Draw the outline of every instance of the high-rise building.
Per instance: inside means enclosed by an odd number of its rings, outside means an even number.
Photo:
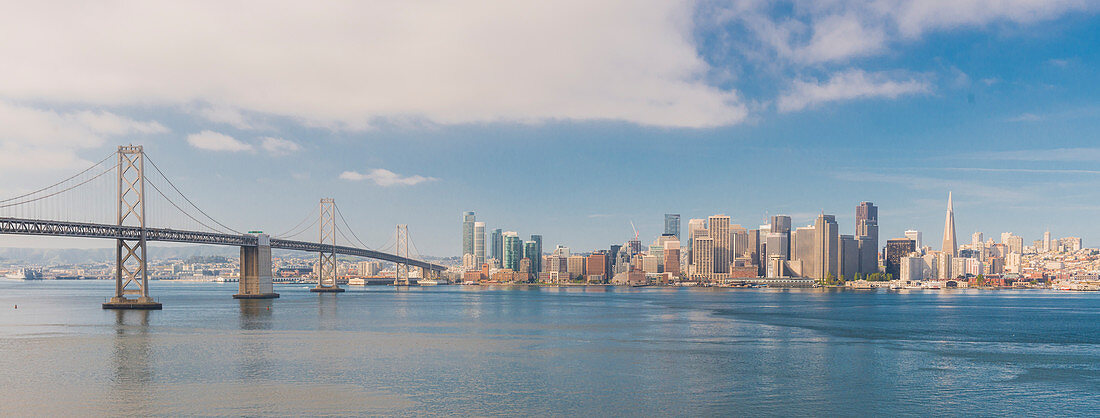
[[[608,254],[601,251],[599,251],[588,256],[585,261],[585,265],[584,269],[587,276],[586,277],[588,281],[597,282],[602,282],[607,280],[608,274],[607,266],[609,265]]]
[[[693,265],[693,278],[704,279],[710,279],[714,277],[715,268],[714,261],[714,240],[710,237],[697,235],[693,240],[692,249],[692,253],[694,258]]]
[[[1044,232],[1043,239],[1043,244],[1042,251],[1047,252],[1054,250],[1052,243],[1050,231],[1048,230]]]
[[[923,248],[922,241],[922,234],[920,231],[911,229],[904,232],[904,236],[909,239],[913,240],[917,249],[919,250]]]
[[[585,276],[585,271],[586,257],[579,255],[576,255],[568,257],[567,262],[567,269],[569,273],[572,278],[579,278]]]
[[[679,239],[680,237],[680,214],[664,214],[664,235],[672,235]]]
[[[817,271],[816,263],[814,255],[816,244],[816,230],[812,225],[795,229],[791,235],[791,252],[790,257],[792,269],[796,276],[805,277],[809,277],[814,276],[813,272]]]
[[[531,257],[532,261],[532,273],[536,275],[543,271],[541,262],[542,260],[543,248],[542,243],[543,239],[542,235],[534,235],[534,234],[529,237],[534,244],[533,255],[528,254],[528,257]]]
[[[837,278],[842,278],[846,280],[851,280],[855,274],[859,272],[859,259],[860,255],[858,247],[858,243],[852,235],[839,235],[837,264],[838,268]]]
[[[503,234],[502,229],[493,229],[490,235],[490,258],[495,259],[499,261],[503,261]]]
[[[839,272],[838,259],[838,255],[839,234],[838,225],[835,220],[835,215],[829,215],[821,214],[817,219],[814,226],[816,234],[815,262],[818,269],[812,277],[816,279],[823,279],[831,277],[836,278]]]
[[[706,219],[690,219],[688,223],[688,247],[689,251],[688,258],[689,263],[694,263],[694,240],[696,237],[707,236]]]
[[[789,260],[790,251],[790,237],[792,226],[791,217],[787,215],[775,215],[771,217],[769,233],[765,242],[767,251],[769,256],[776,254],[784,254],[784,260]],[[780,234],[784,237],[781,239],[783,248],[771,248],[771,234]]]
[[[680,264],[680,254],[679,241],[673,241],[666,244],[667,245],[664,249],[664,272],[669,273],[674,277],[679,277],[681,273]]]
[[[485,222],[474,222],[474,233],[473,237],[474,245],[474,250],[473,254],[475,255],[478,267],[485,262]]]
[[[902,258],[909,256],[916,248],[913,240],[907,238],[889,239],[886,246],[885,268],[886,274],[891,274],[895,279],[900,277],[900,267]]]
[[[503,233],[503,244],[502,267],[514,271],[519,271],[519,263],[523,256],[523,242],[519,237],[517,232],[513,231],[507,231]]]
[[[948,205],[946,214],[942,247],[942,251],[954,257],[958,256],[958,248],[956,240],[955,221],[954,223],[953,205],[952,196],[950,192],[949,193]]]
[[[730,253],[730,217],[723,215],[715,215],[708,218],[708,236],[713,239],[714,252],[713,259],[714,273],[721,275],[728,273],[731,260]]]
[[[470,254],[474,254],[475,251],[474,246],[474,225],[476,221],[475,213],[471,211],[463,212],[462,241],[462,255]]]
[[[856,209],[856,228],[855,239],[859,254],[859,264],[858,271],[862,274],[872,274],[878,272],[879,232],[878,229],[879,225],[878,208],[871,202],[864,201],[859,204]]]
[[[976,249],[983,247],[984,236],[982,232],[974,232],[972,235],[971,245]]]
[[[530,266],[529,273],[536,276],[539,272],[538,265],[541,261],[541,255],[538,249],[539,244],[532,240],[532,241],[524,241],[524,258],[530,259]]]

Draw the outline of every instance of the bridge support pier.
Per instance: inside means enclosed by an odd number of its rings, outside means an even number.
[[[319,243],[326,246],[330,246],[331,250],[320,252],[316,270],[318,277],[317,286],[310,289],[311,292],[324,293],[335,293],[346,291],[337,285],[336,231],[336,216],[334,199],[329,198],[320,199],[320,211],[319,228],[320,236]]]
[[[132,309],[155,310],[163,309],[161,304],[149,296],[148,289],[144,189],[144,156],[142,146],[119,146],[117,154],[118,160],[117,182],[118,186],[118,226],[130,225],[140,227],[141,233],[138,237],[116,240],[116,269],[115,273],[116,289],[115,296],[102,305],[102,309]],[[138,296],[128,299],[127,295]]]
[[[236,299],[267,299],[278,298],[280,294],[273,292],[272,269],[272,261],[270,243],[270,237],[264,233],[257,236],[257,247],[241,247],[239,286],[239,293],[232,296]]]

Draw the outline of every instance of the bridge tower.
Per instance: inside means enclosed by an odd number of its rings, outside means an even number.
[[[398,262],[396,272],[394,285],[408,286],[410,284],[409,279],[409,267],[408,263],[409,258],[408,229],[407,224],[398,224],[396,228],[396,248],[397,256],[403,259],[406,262]]]
[[[329,252],[320,252],[317,266],[318,282],[316,287],[312,288],[310,292],[344,292],[345,289],[338,287],[336,280],[337,271],[336,248],[336,216],[334,199],[326,198],[320,200],[320,225],[319,243],[330,248]]]
[[[144,153],[141,145],[119,146],[117,153],[118,162],[117,169],[118,198],[117,211],[117,226],[139,227],[140,234],[134,237],[116,239],[116,295],[103,305],[103,309],[161,309],[162,305],[149,296],[148,287],[145,198]]]

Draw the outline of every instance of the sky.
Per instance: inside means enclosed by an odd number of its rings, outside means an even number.
[[[723,213],[751,229],[772,214],[791,214],[796,225],[807,225],[820,213],[836,214],[842,233],[854,233],[855,205],[868,200],[880,207],[880,242],[917,228],[934,248],[940,242],[948,191],[952,192],[960,243],[977,230],[994,239],[1009,230],[1031,242],[1049,229],[1054,236],[1080,236],[1087,247],[1100,245],[1100,151],[1100,3],[1081,0],[629,1],[315,2],[21,2],[6,6],[0,21],[0,198],[36,189],[88,167],[122,144],[139,144],[184,193],[218,221],[241,230],[286,231],[316,210],[319,198],[333,197],[358,237],[374,248],[391,239],[396,224],[406,224],[420,254],[449,257],[461,253],[461,213],[471,209],[487,227],[543,235],[546,248],[561,244],[581,252],[630,240],[632,221],[645,243],[663,232],[663,213],[680,213],[684,221]],[[6,236],[0,246],[108,246],[112,243]]]

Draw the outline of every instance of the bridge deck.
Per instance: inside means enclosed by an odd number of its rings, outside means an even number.
[[[22,235],[53,236],[139,240],[144,232],[146,241],[156,241],[233,246],[257,246],[257,237],[253,235],[239,235],[157,228],[148,228],[62,221],[50,221],[15,218],[0,218],[0,234]],[[393,254],[373,250],[344,246],[334,246],[311,242],[277,239],[270,240],[271,248],[313,252],[327,252],[332,251],[337,254],[348,255],[401,263],[437,271],[443,271],[445,267],[423,261],[403,258]]]

